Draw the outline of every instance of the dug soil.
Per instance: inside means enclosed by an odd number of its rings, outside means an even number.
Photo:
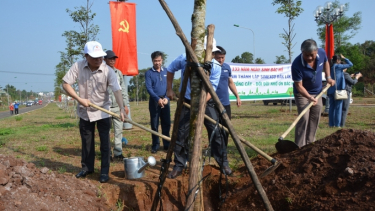
[[[280,167],[260,181],[274,209],[282,211],[299,210],[375,210],[375,134],[371,132],[344,129],[289,154],[277,154],[271,155],[282,163]],[[111,179],[108,183],[100,185],[97,181],[98,174],[84,179],[77,179],[70,173],[61,174],[44,169],[38,169],[32,164],[7,156],[0,156],[0,210],[150,210],[157,188],[160,171],[160,161],[155,167],[147,168],[144,178],[133,180],[126,180],[122,164],[111,166]],[[204,178],[203,185],[205,210],[265,210],[260,196],[256,190],[245,168],[234,169],[234,173],[226,179],[217,167],[208,165],[204,169]],[[167,179],[161,193],[163,210],[184,210],[188,188],[188,171],[175,179]],[[256,171],[259,175],[271,165],[267,160],[259,156],[251,161]]]

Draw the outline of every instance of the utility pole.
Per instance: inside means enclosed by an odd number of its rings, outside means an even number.
[[[10,105],[9,102],[9,93],[8,89],[9,87],[9,83],[7,86],[7,94],[8,106]]]
[[[139,97],[138,95],[139,93],[138,94],[139,90],[138,81],[139,73],[137,77],[136,75],[137,79],[136,81],[137,85],[137,91],[136,96],[137,100],[136,98],[137,102],[137,106],[138,105]]]

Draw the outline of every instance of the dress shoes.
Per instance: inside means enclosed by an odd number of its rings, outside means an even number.
[[[173,169],[168,175],[168,178],[173,179],[177,177],[182,174],[182,170],[177,169]]]
[[[94,173],[91,171],[87,171],[83,170],[77,174],[76,177],[77,178],[82,178],[86,177],[86,175]]]
[[[156,154],[157,152],[157,150],[151,150],[152,155],[153,154]]]
[[[107,174],[101,174],[99,179],[100,183],[105,183],[109,181],[109,175]]]
[[[223,168],[222,166],[222,170],[225,175],[231,175],[233,173],[229,166],[224,166]]]

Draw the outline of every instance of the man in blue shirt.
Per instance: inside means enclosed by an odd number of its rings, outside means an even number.
[[[170,104],[166,96],[167,82],[167,71],[162,67],[163,59],[163,53],[159,51],[154,51],[151,55],[153,67],[145,73],[145,81],[147,90],[150,96],[149,101],[149,107],[151,123],[151,129],[158,132],[159,122],[159,116],[161,122],[162,134],[169,137],[170,127],[171,123],[170,114]],[[156,153],[160,146],[159,136],[152,135],[152,147],[151,152]],[[169,147],[169,141],[163,139],[163,147],[166,151]]]
[[[226,50],[220,46],[216,46],[220,51],[215,51],[215,59],[220,63],[221,67],[221,74],[219,83],[216,92],[221,102],[225,109],[230,120],[231,118],[231,108],[229,98],[229,93],[228,86],[237,99],[236,103],[239,108],[241,105],[241,101],[239,96],[235,85],[231,76],[231,70],[230,66],[226,63],[224,63],[225,61]],[[216,144],[212,144],[212,151],[215,159],[218,163],[222,163],[222,166],[229,168],[227,157],[227,150],[228,138],[229,134],[222,129],[221,132],[223,139],[215,140]],[[221,117],[219,122],[226,127],[228,127]],[[224,145],[222,140],[224,140]]]
[[[178,124],[179,124],[178,135],[174,152],[174,159],[175,165],[172,172],[169,173],[168,178],[174,178],[180,175],[188,159],[188,152],[189,148],[188,144],[189,132],[190,108],[182,107],[181,115]],[[183,54],[178,57],[168,66],[167,71],[167,96],[172,100],[175,95],[172,89],[172,84],[175,72],[181,69],[181,81],[183,81],[186,65],[187,63],[186,58],[186,54]],[[211,73],[209,79],[214,90],[216,91],[220,78],[221,70],[220,64],[213,58],[212,63]],[[205,114],[209,116],[214,120],[218,120],[218,113],[216,109],[215,110],[215,105],[209,93],[207,93],[207,104]],[[186,90],[184,98],[184,102],[190,104],[191,97],[190,96],[191,91],[190,86],[190,78],[187,85]],[[208,132],[209,138],[210,138],[215,126],[214,124],[209,124],[209,122],[205,120],[204,123]],[[213,140],[221,139],[220,133],[216,132],[212,135],[214,135]],[[216,42],[214,38],[213,47],[213,52],[220,50],[216,46]],[[229,169],[224,168],[225,173],[231,173],[229,172],[225,171]],[[180,85],[180,92],[182,87],[182,82]]]
[[[19,106],[20,102],[19,104],[17,101],[15,101],[14,106],[15,111],[15,115],[19,114]]]
[[[322,72],[324,69],[327,82],[333,86],[335,82],[330,75],[330,66],[325,51],[322,49],[318,48],[316,42],[310,38],[302,43],[301,48],[302,53],[296,57],[292,64],[292,78],[294,82],[293,86],[296,105],[299,115],[310,102],[314,102],[313,106],[309,109],[297,123],[295,131],[295,143],[300,147],[315,141],[315,137],[321,115],[322,103],[322,98],[316,99],[315,98],[322,90]]]

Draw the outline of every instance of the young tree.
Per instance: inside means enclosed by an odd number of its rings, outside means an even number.
[[[66,39],[66,45],[65,51],[60,51],[60,62],[56,65],[55,70],[55,87],[54,92],[55,96],[60,96],[61,92],[62,79],[70,67],[80,58],[84,58],[83,52],[84,46],[87,41],[96,40],[96,37],[99,32],[99,26],[92,23],[96,13],[92,13],[91,8],[94,3],[90,3],[90,0],[86,0],[86,6],[75,7],[76,11],[72,11],[66,8],[66,11],[75,23],[78,23],[80,27],[80,31],[69,30],[71,31],[66,31],[62,34]],[[76,89],[76,84],[72,87]]]
[[[293,20],[297,17],[304,11],[301,7],[302,1],[290,0],[273,0],[272,4],[275,5],[277,4],[281,6],[276,10],[276,13],[280,14],[284,14],[288,19],[288,31],[283,28],[284,32],[279,35],[284,41],[282,43],[287,49],[289,57],[289,63],[291,63],[292,57],[292,53],[293,55],[292,49],[295,45],[295,42],[293,45],[293,41],[296,35],[296,33],[294,33],[294,29],[295,23],[294,25]]]
[[[246,63],[251,64],[255,63],[253,61],[254,57],[253,59],[253,54],[248,52],[245,52],[240,55],[242,56],[237,56],[233,59],[232,60],[231,62],[236,63]]]
[[[97,13],[92,13],[91,9],[93,4],[94,3],[90,3],[90,0],[86,0],[86,6],[74,7],[75,11],[72,11],[66,8],[66,11],[75,23],[78,23],[80,27],[80,31],[69,30],[71,31],[66,31],[62,34],[67,38],[68,47],[66,48],[68,56],[73,56],[80,55],[84,48],[85,42],[96,40],[96,37],[99,32],[99,26],[93,24],[93,20]]]
[[[289,63],[289,60],[286,59],[284,55],[280,55],[282,56],[276,56],[276,61],[273,62],[276,64],[284,64]]]
[[[348,41],[356,35],[361,26],[361,12],[358,12],[354,13],[352,17],[349,17],[344,14],[346,13],[349,9],[349,3],[347,3],[346,2],[343,16],[333,23],[334,33],[334,38],[335,46],[336,48],[341,46],[348,42]],[[317,36],[318,34],[319,38],[324,45],[325,41],[326,31],[326,26],[324,22],[318,22],[319,29],[318,27],[317,32]],[[335,0],[332,4],[333,9],[337,8],[341,5],[339,1]]]
[[[203,120],[198,117],[204,111],[200,110],[202,104],[201,99],[205,98],[206,92],[198,73],[197,68],[190,67],[190,87],[191,91],[190,95],[191,99],[189,141],[189,179],[188,188],[193,191],[187,196],[185,210],[192,210],[196,211],[204,210],[203,199],[203,187],[199,181],[203,178],[201,168],[203,161],[202,154],[201,131],[203,123]],[[205,58],[204,43],[204,39],[206,32],[205,24],[206,10],[206,0],[194,0],[194,8],[191,20],[192,21],[191,44],[195,54],[198,59],[199,63],[203,63]],[[198,194],[194,193],[196,189],[199,190]],[[188,55],[187,60],[191,60]]]

